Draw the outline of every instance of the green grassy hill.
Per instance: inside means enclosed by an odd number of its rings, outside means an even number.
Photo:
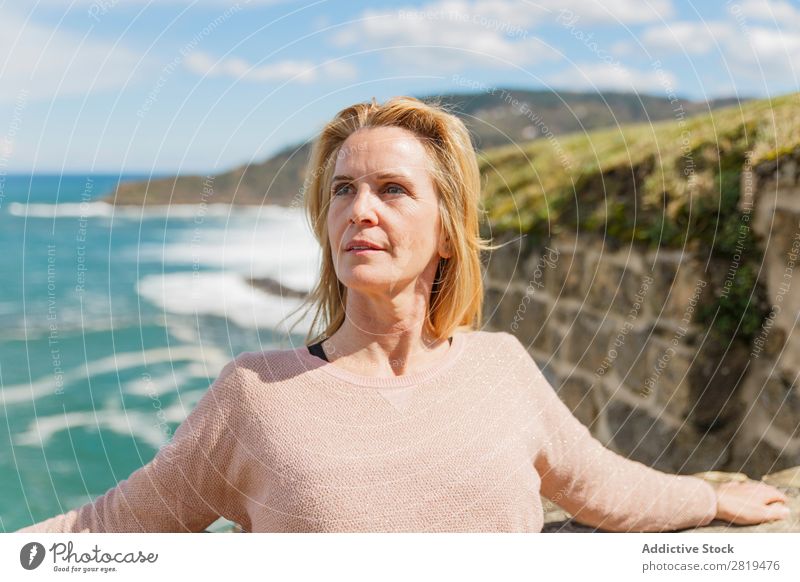
[[[800,143],[800,93],[768,100],[760,100],[677,120],[637,124],[492,149],[481,156],[481,169],[486,181],[484,202],[494,232],[510,229],[540,235],[578,228],[605,229],[608,236],[620,242],[632,240],[654,245],[683,246],[684,238],[708,244],[720,252],[727,252],[729,218],[736,218],[741,173],[748,155],[750,164],[755,165],[794,150]]]

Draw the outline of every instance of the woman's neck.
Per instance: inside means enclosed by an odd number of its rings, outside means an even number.
[[[423,370],[442,358],[451,347],[447,338],[432,338],[421,331],[385,334],[366,333],[356,330],[346,322],[332,336],[323,342],[322,346],[330,363],[348,371],[365,376],[396,376],[408,374]]]

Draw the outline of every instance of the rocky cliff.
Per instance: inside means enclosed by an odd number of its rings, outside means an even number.
[[[509,331],[521,339],[565,402],[608,448],[664,471],[686,473],[714,470],[742,473],[755,478],[800,464],[800,393],[798,388],[800,283],[794,280],[800,252],[800,95],[790,95],[702,116],[567,137],[557,141],[495,151],[485,159],[487,224],[485,234],[508,244],[487,257],[485,318],[490,329]]]

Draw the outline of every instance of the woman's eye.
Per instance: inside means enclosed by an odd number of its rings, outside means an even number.
[[[405,188],[395,184],[391,184],[393,185],[388,185],[385,189],[386,192],[392,194],[402,194],[406,192]],[[334,197],[336,196],[347,193],[347,189],[352,186],[349,184],[341,184],[343,185],[334,186],[332,189]]]

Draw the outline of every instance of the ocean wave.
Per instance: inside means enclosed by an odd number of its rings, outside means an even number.
[[[164,375],[138,378],[125,383],[123,390],[126,394],[155,397],[178,392],[181,385],[194,378],[208,378],[212,371],[204,363],[193,362],[179,368],[174,367]]]
[[[0,315],[8,314],[12,314],[17,312],[19,308],[18,304],[9,302],[0,302]]]
[[[110,308],[89,317],[82,317],[79,308],[75,309],[61,309],[58,313],[58,334],[61,339],[65,339],[74,336],[82,337],[91,333],[99,333],[131,327],[139,329],[147,327],[168,327],[172,332],[172,321],[168,326],[162,314],[155,317],[141,317],[128,313],[124,309],[118,308],[112,313]],[[15,317],[0,317],[0,341],[21,341],[30,342],[50,337],[52,330],[52,322],[47,320],[45,316],[37,314],[36,317],[29,315],[22,317],[15,315],[23,310],[20,306],[14,313]],[[29,304],[29,312],[34,310]]]
[[[140,220],[144,219],[167,218],[199,220],[208,217],[224,218],[233,216],[242,217],[267,217],[278,220],[291,220],[301,211],[274,205],[250,206],[231,204],[176,204],[137,206],[115,205],[102,201],[91,201],[89,202],[37,203],[10,202],[8,206],[8,213],[14,216],[30,218],[119,218]]]
[[[127,249],[120,255],[123,260],[139,263],[158,263],[168,270],[172,266],[192,267],[194,271],[207,269],[233,271],[248,277],[267,277],[281,281],[286,286],[294,289],[310,290],[317,281],[320,259],[320,247],[301,217],[297,215],[288,217],[284,215],[280,220],[262,219],[229,223],[223,229],[213,225],[205,225],[195,230],[178,232],[166,243],[147,242]]]
[[[39,447],[46,446],[51,438],[58,432],[83,428],[107,430],[125,436],[130,436],[155,448],[159,448],[169,442],[171,436],[164,422],[181,423],[202,396],[205,390],[183,391],[180,400],[157,411],[153,408],[146,410],[137,410],[129,407],[122,409],[118,399],[109,399],[100,409],[89,411],[75,411],[39,417],[31,421],[26,431],[18,433],[14,436],[14,443],[19,446],[30,446]]]
[[[195,271],[145,276],[137,283],[137,291],[140,296],[170,313],[221,316],[244,328],[266,328],[287,334],[291,323],[299,319],[297,328],[302,334],[311,324],[311,314],[306,315],[296,314],[287,320],[283,319],[302,303],[302,299],[276,296],[256,289],[236,273]]]
[[[193,361],[203,363],[210,374],[215,377],[232,358],[216,348],[195,346],[179,346],[175,347],[162,348],[114,354],[65,371],[60,378],[56,378],[53,374],[49,374],[30,383],[2,386],[0,400],[6,405],[32,401],[55,394],[61,388],[96,375],[163,362]]]

